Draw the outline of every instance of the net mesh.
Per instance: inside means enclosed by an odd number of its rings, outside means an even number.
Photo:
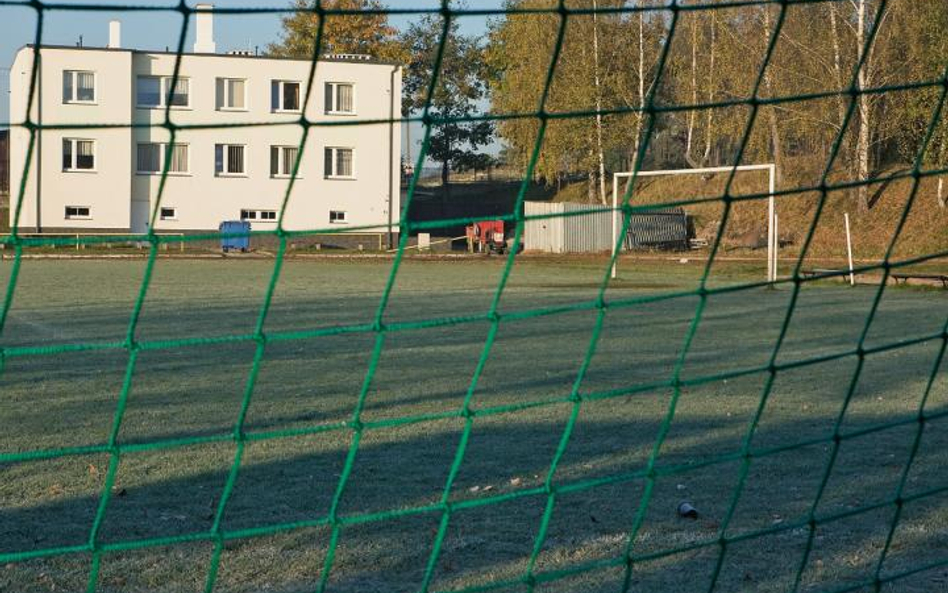
[[[524,573],[518,577],[461,588],[465,592],[511,588],[530,591],[547,583],[611,568],[624,569],[622,591],[633,589],[633,574],[641,563],[690,551],[711,549],[716,555],[709,591],[718,583],[730,546],[800,529],[807,535],[801,558],[796,560],[792,589],[799,589],[821,526],[884,509],[893,509],[873,569],[864,580],[834,589],[838,591],[873,589],[948,564],[944,556],[894,572],[883,568],[906,504],[948,493],[945,483],[907,496],[905,486],[920,451],[924,426],[947,414],[926,409],[948,342],[948,325],[929,335],[867,347],[867,337],[893,271],[948,255],[942,251],[897,260],[892,253],[908,218],[921,181],[947,172],[925,167],[926,151],[942,115],[948,88],[947,78],[861,88],[859,75],[877,31],[870,27],[858,62],[843,90],[815,94],[768,97],[761,90],[787,12],[804,0],[744,0],[737,2],[675,2],[660,6],[632,4],[600,9],[604,13],[661,12],[668,20],[668,39],[682,34],[678,25],[687,14],[753,6],[773,7],[776,20],[750,94],[691,105],[658,104],[656,83],[640,107],[600,110],[551,111],[547,105],[569,21],[595,14],[594,7],[561,1],[548,7],[473,9],[445,3],[433,8],[403,7],[376,10],[389,15],[436,15],[444,21],[428,87],[428,99],[418,114],[397,121],[423,124],[425,132],[399,223],[399,242],[372,322],[276,332],[264,331],[290,240],[323,233],[329,229],[284,230],[282,214],[291,198],[308,137],[326,123],[300,118],[301,138],[275,230],[251,233],[274,236],[279,248],[253,332],[241,335],[139,341],[135,335],[160,249],[166,244],[221,239],[220,232],[169,238],[153,231],[124,238],[148,243],[148,259],[124,340],[14,346],[0,349],[0,363],[81,351],[127,352],[125,373],[107,441],[85,446],[0,452],[0,464],[12,465],[93,453],[107,454],[110,461],[87,539],[73,545],[16,550],[0,553],[0,565],[77,554],[91,554],[88,591],[97,591],[102,559],[112,553],[196,542],[210,542],[214,549],[206,569],[205,591],[215,589],[223,550],[228,543],[314,527],[327,527],[331,533],[316,591],[327,589],[344,528],[433,513],[440,517],[418,590],[430,590],[453,516],[469,508],[499,505],[517,498],[536,498],[545,501]],[[815,212],[791,274],[771,284],[786,287],[790,295],[778,337],[765,364],[691,378],[683,377],[684,364],[713,296],[757,289],[768,283],[751,282],[717,288],[708,282],[722,245],[723,231],[714,237],[700,283],[692,290],[618,299],[606,298],[616,254],[604,264],[597,298],[563,305],[502,313],[500,303],[518,255],[510,251],[488,310],[464,316],[386,323],[385,315],[412,233],[488,218],[468,217],[449,220],[413,221],[407,216],[436,126],[455,121],[530,120],[538,129],[514,210],[498,218],[515,225],[515,245],[521,241],[526,219],[522,207],[549,128],[554,122],[595,116],[644,113],[645,126],[635,162],[637,170],[644,159],[660,114],[741,106],[749,112],[733,164],[740,164],[761,109],[829,97],[855,98],[922,88],[935,89],[939,96],[913,165],[906,170],[855,181],[832,182],[831,173],[859,104],[848,100],[844,119],[818,185],[776,192],[779,199],[814,191],[819,194]],[[829,270],[804,278],[803,265],[830,192],[901,179],[909,180],[912,188],[882,261],[857,268],[856,273],[882,273],[856,344],[851,349],[784,362],[778,361],[803,287],[807,282],[849,273]],[[558,18],[557,36],[548,64],[535,111],[442,119],[433,113],[430,98],[436,88],[451,22],[466,16],[512,16]],[[253,343],[256,352],[231,434],[124,443],[120,433],[140,356],[148,351],[206,348],[233,343]],[[108,542],[100,534],[120,463],[131,454],[229,442],[236,447],[210,529],[171,536]],[[347,421],[314,427],[258,432],[245,432],[245,423],[269,344],[351,334],[370,335],[374,341],[358,398]],[[328,513],[310,519],[243,529],[228,529],[223,519],[238,480],[246,447],[252,442],[277,440],[328,432],[352,434]],[[490,326],[462,405],[436,413],[367,421],[361,418],[388,339],[400,332],[485,322]],[[439,502],[429,505],[354,514],[340,513],[340,501],[349,486],[363,437],[376,430],[448,418],[463,419],[463,428]],[[547,318],[547,324],[576,311],[595,312],[591,336],[570,393],[557,398],[475,409],[471,403],[502,326],[517,320]],[[465,462],[469,440],[478,421],[514,411],[566,404],[572,407],[540,486],[462,501],[451,500],[452,487]],[[697,302],[671,377],[656,383],[588,393],[582,389],[608,315],[649,303],[693,299]],[[585,404],[638,394],[657,387],[668,387],[672,394],[644,469],[560,483],[555,479]],[[579,563],[551,571],[537,571],[537,560],[547,540],[554,509],[562,496],[644,479],[645,486],[621,555]],[[660,454],[676,419],[676,407],[686,389],[759,374],[766,377],[755,413],[746,427],[739,450],[696,464],[659,466]],[[741,467],[716,537],[644,553],[635,546],[657,479],[733,461]],[[856,360],[846,394],[831,429],[817,439],[766,449],[755,447],[753,438],[779,375],[843,358]],[[828,462],[814,467],[821,479],[808,511],[795,520],[733,535],[728,532],[755,460],[816,444],[828,446]],[[921,344],[938,345],[916,416],[847,432],[843,423],[868,357]],[[820,513],[820,505],[844,442],[901,426],[913,427],[914,437],[907,458],[899,460],[898,485],[886,500],[833,513]],[[183,2],[175,7],[1,1],[0,6],[28,7],[36,12],[34,56],[44,42],[44,24],[50,11],[173,11],[182,16],[173,81],[179,78],[187,33],[193,25],[196,10]],[[14,253],[0,320],[1,333],[15,298],[24,251],[36,247],[117,242],[122,237],[36,237],[20,233],[16,220],[1,245]],[[215,126],[175,124],[168,105],[161,126],[169,134],[160,185],[151,218],[157,220],[176,137],[189,129]],[[736,173],[730,173],[724,192],[713,199],[723,206],[721,229],[738,203],[767,200],[768,193],[736,195],[730,190]],[[39,132],[57,127],[29,120],[10,123],[29,131],[26,164],[35,159]],[[635,181],[627,185],[620,210],[624,237],[632,214],[648,209],[630,203]],[[223,6],[213,12],[226,15],[285,12],[289,9]],[[323,6],[318,1],[311,10],[319,16],[351,16],[360,12]],[[665,77],[671,42],[667,42],[658,59],[658,79]],[[323,31],[321,23],[307,82],[313,83]],[[12,211],[19,212],[26,190],[26,181],[13,191]],[[883,0],[871,5],[881,16],[889,3]],[[34,75],[28,98],[32,105],[37,94]],[[673,204],[685,206],[701,201],[682,199]],[[356,120],[346,125],[378,123]],[[586,210],[561,216],[584,216]],[[303,103],[314,100],[308,90]]]

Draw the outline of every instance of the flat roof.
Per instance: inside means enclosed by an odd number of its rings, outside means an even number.
[[[86,46],[52,45],[43,44],[40,49],[48,49],[84,51],[127,52],[135,54],[178,55],[179,52],[154,50],[144,50],[128,48],[117,48]],[[305,63],[309,64],[313,61],[309,59],[263,55],[251,55],[220,53],[202,53],[182,52],[181,56],[194,57],[234,58],[244,59],[290,61]],[[351,57],[344,55],[324,54],[318,58],[318,62],[345,63],[378,65],[403,66],[400,62],[379,59],[370,56],[364,57]],[[26,44],[20,49],[35,48],[36,44]]]

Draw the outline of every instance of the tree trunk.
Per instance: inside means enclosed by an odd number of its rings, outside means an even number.
[[[636,116],[636,123],[633,144],[629,152],[629,170],[633,169],[636,165],[641,142],[641,136],[644,120],[645,97],[644,80],[645,75],[644,62],[644,16],[641,11],[639,14],[638,65],[638,78],[639,110]]]
[[[782,146],[778,123],[777,111],[775,105],[768,108],[771,135],[772,155],[774,163],[777,165],[776,169],[775,182],[779,185],[781,181],[782,172],[781,165],[783,161]],[[764,33],[763,37],[765,46],[765,51],[770,42],[771,26],[771,21],[769,7],[764,6]],[[765,83],[769,97],[774,97],[772,74],[769,68],[765,75]]]
[[[692,16],[691,71],[692,105],[697,104],[697,97],[698,93],[697,86],[697,23]],[[695,123],[697,113],[693,108],[689,114],[689,118],[687,132],[685,156],[687,162],[694,167],[695,163],[693,162],[692,151]]]
[[[594,80],[596,92],[596,125],[597,145],[599,188],[599,198],[601,205],[607,205],[605,191],[605,173],[603,143],[602,106],[602,93],[600,73],[599,54],[598,23],[598,13],[594,11],[597,10],[598,6],[597,0],[593,0],[593,40],[594,62]]]
[[[943,191],[944,187],[944,176],[939,176],[937,187],[937,199],[939,207],[946,208],[946,202]],[[945,141],[942,141],[939,146],[939,153],[938,160],[939,166],[944,166],[946,149],[946,145]]]
[[[858,190],[858,208],[861,213],[869,210],[868,199],[868,188],[864,183],[868,181],[870,160],[870,118],[869,97],[864,93],[859,95],[858,104],[860,119],[860,124],[857,142],[857,156],[858,180],[863,183]],[[858,0],[857,29],[857,40],[858,50],[857,59],[861,61],[865,50],[866,36],[865,32],[866,14],[866,0]],[[867,73],[868,63],[863,63],[858,72],[858,82],[860,90],[865,90],[867,83]]]
[[[840,42],[837,25],[837,16],[835,4],[831,3],[829,6],[830,16],[831,31],[834,53],[834,70],[836,82],[836,91],[842,91],[843,86],[842,77],[841,54]],[[840,128],[845,120],[846,107],[844,94],[840,94],[837,98],[837,105]]]
[[[710,18],[711,18],[710,41],[709,51],[710,53],[710,61],[707,80],[708,87],[709,103],[713,103],[715,99],[714,79],[715,69],[716,19],[715,11],[711,11]],[[702,161],[702,166],[707,165],[710,161],[711,152],[713,143],[713,119],[714,109],[706,109],[706,142],[704,154]]]

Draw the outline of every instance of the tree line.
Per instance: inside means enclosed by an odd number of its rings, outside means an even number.
[[[485,35],[464,35],[453,18],[446,26],[440,15],[429,15],[400,30],[392,26],[380,0],[322,0],[321,8],[369,11],[358,15],[328,15],[321,27],[314,0],[293,0],[297,11],[284,18],[284,35],[269,51],[278,55],[312,58],[317,32],[321,30],[321,53],[365,53],[405,64],[403,115],[428,115],[441,123],[431,127],[428,156],[442,167],[442,181],[447,185],[451,171],[476,166],[482,148],[499,136],[510,164],[525,167],[533,158],[542,121],[535,116],[541,109],[549,114],[533,176],[546,184],[585,181],[589,201],[605,203],[610,172],[641,167],[698,167],[775,161],[781,171],[806,170],[817,173],[832,159],[831,178],[866,182],[885,169],[913,166],[924,144],[923,167],[940,168],[948,161],[948,115],[937,117],[948,60],[948,2],[941,0],[858,0],[733,6],[708,0],[671,12],[663,0],[569,0],[566,7],[582,10],[563,19],[557,12],[529,13],[530,9],[558,7],[559,0],[506,0],[506,8],[526,11],[491,19]],[[862,211],[872,207],[869,188],[860,185],[852,194]],[[429,90],[442,36],[446,36],[436,86]],[[492,121],[473,116],[484,111],[500,118]],[[939,183],[938,200],[945,207],[944,191]]]

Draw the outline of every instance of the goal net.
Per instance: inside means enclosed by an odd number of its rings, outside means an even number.
[[[947,160],[945,32],[948,7],[942,0],[867,0],[700,2],[529,0],[494,2],[269,1],[199,5],[189,3],[0,0],[4,37],[29,34],[9,74],[22,92],[10,92],[11,163],[10,227],[0,240],[0,591],[319,591],[934,591],[948,583],[948,472],[945,461],[948,397],[943,364],[948,341],[946,216],[939,189]],[[712,204],[721,212],[704,251],[616,273],[629,217],[655,206],[641,198],[646,180],[714,175],[723,186],[712,195],[663,194],[661,205],[687,209]],[[489,223],[517,247],[529,221],[612,217],[612,253],[543,258],[508,248],[500,258],[456,253],[414,257],[418,234]],[[270,56],[263,72],[233,65],[264,58],[242,49],[206,71],[193,66],[214,44],[187,51],[191,35],[212,31],[207,15],[243,25],[229,39],[272,29],[275,44],[296,51],[297,78],[279,73],[291,60]],[[138,34],[169,22],[174,31],[157,53],[79,46],[57,32],[112,13],[139,20]],[[754,226],[766,229],[768,273],[723,256],[722,239],[742,204],[756,207]],[[224,196],[250,227],[170,229],[192,210]],[[602,205],[526,216],[524,201],[558,191]],[[120,54],[137,94],[114,111],[98,105],[119,74],[105,60]],[[854,233],[857,287],[843,285],[845,245],[836,242],[844,214]],[[477,180],[492,164],[490,134],[502,141],[513,183]],[[379,68],[377,94],[354,72],[383,41],[391,52]],[[402,192],[398,125],[420,142]],[[796,233],[793,251],[777,276],[778,222]],[[676,151],[720,167],[669,171]],[[247,187],[277,194],[269,205],[235,203]],[[454,167],[475,170],[474,182],[440,187]],[[121,226],[104,213],[112,191],[124,201]],[[754,175],[753,190],[736,191],[734,181]],[[52,211],[66,227],[39,228]],[[362,232],[375,237],[329,249]],[[129,167],[127,178],[109,173],[119,162]],[[292,214],[317,205],[319,218]],[[774,187],[775,172],[795,172]],[[105,137],[125,143],[106,151]]]

